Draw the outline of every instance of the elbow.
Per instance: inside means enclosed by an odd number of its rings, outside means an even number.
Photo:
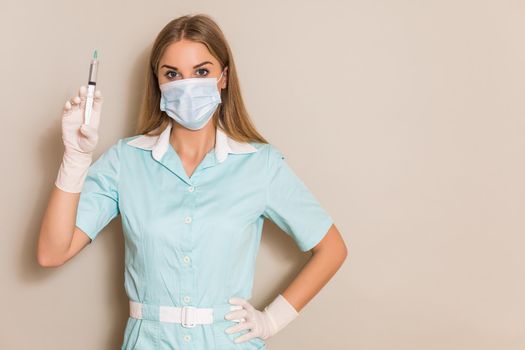
[[[65,262],[60,258],[56,257],[46,253],[44,250],[39,247],[37,251],[36,258],[39,265],[39,266],[48,268],[61,266]]]
[[[319,245],[315,247],[311,250],[313,255],[321,254],[325,254],[330,257],[333,261],[337,263],[338,267],[342,265],[348,256],[348,250],[343,240],[339,243],[335,243],[328,245],[323,246]]]
[[[348,249],[346,245],[343,240],[342,251],[343,262],[347,258],[349,254]]]
[[[322,240],[316,246],[312,248],[312,253],[314,254],[326,252],[328,256],[335,261],[337,261],[341,264],[345,261],[349,254],[348,249],[344,240],[338,229],[337,229],[335,225],[332,225]]]
[[[48,268],[53,267],[58,267],[64,264],[68,253],[68,249],[63,246],[59,246],[53,245],[46,237],[50,235],[41,229],[37,245],[36,254],[36,259],[39,266]]]
[[[343,265],[344,261],[347,259],[349,252],[348,254],[348,249],[344,241],[342,239],[339,244],[334,245],[330,250],[330,254],[334,260],[335,261],[336,261],[339,267]]]
[[[49,260],[44,258],[40,256],[37,256],[37,261],[39,266],[42,267],[47,268],[51,267],[55,267],[56,266],[49,261]]]
[[[62,265],[64,263],[61,261],[57,261],[56,259],[52,259],[48,257],[46,257],[41,254],[37,254],[37,261],[39,265],[40,266],[46,268],[58,267]]]
[[[339,266],[341,266],[344,262],[348,256],[348,250],[345,244],[343,243],[338,250],[336,254],[337,257],[339,262]]]

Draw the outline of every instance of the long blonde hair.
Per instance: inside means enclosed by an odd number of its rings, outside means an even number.
[[[146,73],[144,94],[136,130],[137,134],[159,135],[168,125],[170,118],[165,112],[160,110],[160,92],[157,75],[159,62],[165,50],[171,43],[186,39],[204,44],[221,65],[221,70],[228,66],[228,82],[226,87],[221,90],[221,103],[212,117],[212,121],[216,127],[220,127],[229,136],[237,141],[244,142],[253,142],[269,143],[266,139],[258,133],[253,124],[245,107],[241,93],[235,65],[230,48],[220,28],[212,18],[204,14],[181,16],[169,22],[159,33],[152,47],[149,59],[149,66]]]

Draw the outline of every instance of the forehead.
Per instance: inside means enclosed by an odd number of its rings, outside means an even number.
[[[199,42],[182,39],[182,40],[172,43],[166,48],[160,60],[160,64],[168,64],[179,67],[195,65],[204,61],[209,61],[215,64],[217,61],[211,54],[206,46]]]

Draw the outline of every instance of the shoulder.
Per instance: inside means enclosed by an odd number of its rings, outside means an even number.
[[[99,159],[102,158],[112,158],[118,159],[120,154],[121,144],[121,139],[118,139],[118,140],[102,151],[102,152],[99,157]]]
[[[138,134],[140,135],[135,135],[127,137],[121,138],[116,142],[116,146],[119,150],[122,156],[134,154],[141,151],[148,150],[152,149],[156,142],[156,138],[151,136]]]
[[[267,156],[278,156],[282,154],[281,150],[273,144],[269,143],[253,142],[249,142],[249,144],[256,148],[258,152],[258,153],[263,154]]]
[[[269,143],[253,142],[249,142],[250,144],[251,145],[255,147],[259,151],[268,155],[278,155],[282,154],[281,150],[273,144]]]
[[[124,153],[125,148],[129,147],[128,142],[140,136],[141,135],[134,135],[134,136],[122,138],[118,139],[100,153],[99,159],[101,160],[104,159],[108,161],[117,161],[121,158]]]
[[[258,156],[262,163],[263,162],[266,169],[271,170],[275,168],[280,166],[285,160],[285,156],[281,149],[274,145],[270,143],[249,142],[249,143],[257,149]]]

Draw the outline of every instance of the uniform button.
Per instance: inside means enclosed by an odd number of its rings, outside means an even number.
[[[184,258],[183,259],[185,263],[189,263],[190,261],[190,257],[188,256],[184,256]]]
[[[188,342],[191,340],[191,335],[185,335],[184,338],[185,341]]]
[[[183,298],[184,302],[188,303],[191,299],[189,296],[186,296]]]
[[[193,187],[195,186],[189,186],[188,188],[188,192],[193,192],[195,188]]]
[[[187,222],[188,224],[192,222],[192,218],[189,216],[188,216],[184,218],[186,224]]]

